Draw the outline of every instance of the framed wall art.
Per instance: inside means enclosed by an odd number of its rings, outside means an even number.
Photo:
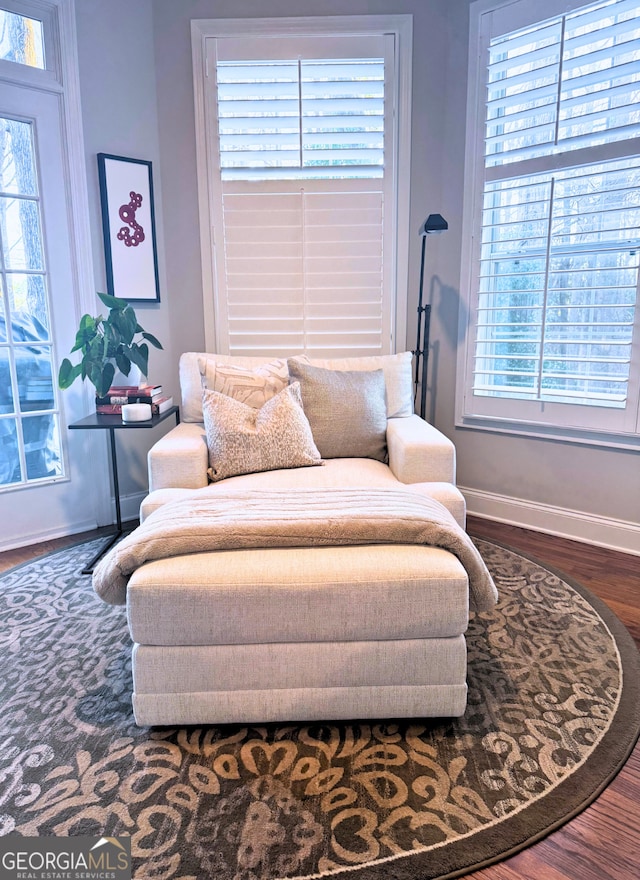
[[[107,154],[98,153],[98,165],[108,294],[133,302],[160,302],[155,225],[152,172],[152,162]]]

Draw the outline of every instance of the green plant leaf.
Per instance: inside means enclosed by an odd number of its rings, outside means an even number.
[[[115,310],[110,313],[108,320],[113,337],[118,344],[131,345],[136,331],[137,321],[134,310],[130,307],[123,310]]]
[[[117,350],[115,355],[116,365],[119,370],[126,376],[128,376],[130,372],[131,368],[131,361],[129,356],[121,348]]]
[[[105,364],[102,373],[102,390],[98,392],[100,396],[104,396],[106,394],[113,383],[113,379],[115,374],[115,366],[110,362]]]
[[[71,350],[71,353],[82,349],[91,339],[97,335],[101,320],[94,318],[87,314],[82,316],[76,336],[74,346]]]
[[[104,304],[110,309],[123,310],[129,306],[128,301],[120,298],[115,297],[105,293],[97,292],[97,295]]]
[[[82,371],[82,364],[72,365],[68,358],[64,358],[60,365],[58,377],[58,385],[62,390],[69,388]]]
[[[97,335],[87,342],[83,348],[84,352],[84,356],[93,361],[103,361],[105,354],[105,348],[106,342],[105,337],[101,335]]]
[[[138,324],[135,311],[130,305],[122,314],[125,329],[124,334],[126,336],[127,344],[132,342],[135,335]]]
[[[105,353],[105,358],[115,357],[117,352],[120,336],[117,330],[112,323],[105,322],[104,327]]]
[[[103,365],[99,363],[93,362],[87,374],[89,379],[95,387],[97,396],[103,396],[107,394],[110,387],[111,387],[115,371],[114,365],[110,362]]]
[[[130,348],[129,355],[131,360],[141,371],[142,375],[146,376],[148,368],[148,358],[149,350],[147,345],[144,343],[139,345],[135,344]]]
[[[148,340],[152,345],[159,349],[163,349],[163,347],[156,337],[151,334],[146,332],[139,328],[139,332],[141,332],[144,339]]]

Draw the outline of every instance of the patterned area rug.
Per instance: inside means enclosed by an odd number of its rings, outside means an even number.
[[[135,877],[159,880],[269,880],[323,876],[349,880],[428,879],[458,876],[517,851],[567,821],[591,802],[618,771],[633,747],[640,726],[639,655],[626,629],[599,600],[557,574],[509,550],[484,542],[477,543],[496,581],[502,600],[492,612],[473,616],[469,627],[469,702],[462,719],[179,728],[136,728],[131,711],[130,647],[124,609],[106,606],[93,595],[90,579],[79,571],[100,545],[93,541],[23,565],[0,577],[1,634],[0,835],[131,835]]]

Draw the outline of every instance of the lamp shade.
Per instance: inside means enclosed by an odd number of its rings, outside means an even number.
[[[439,214],[430,214],[421,227],[419,234],[422,236],[428,234],[440,233],[448,229],[448,222]]]

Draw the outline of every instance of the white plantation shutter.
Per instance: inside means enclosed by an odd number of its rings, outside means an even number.
[[[637,298],[640,257],[640,0],[607,0],[502,34],[497,10],[484,33],[487,84],[483,102],[485,156],[481,173],[483,196],[476,215],[479,228],[473,273],[475,334],[467,374],[469,387],[464,406],[467,415],[635,434],[639,431],[640,340]]]
[[[640,3],[636,0],[615,0],[592,6],[531,28],[494,38],[489,49],[486,137],[487,166],[640,136]]]
[[[220,278],[226,292],[225,334],[229,342],[230,354],[278,354],[308,350],[327,357],[346,352],[370,354],[382,352],[388,328],[384,311],[382,238],[383,230],[383,192],[366,188],[359,180],[360,188],[341,189],[338,184],[320,191],[254,192],[231,185],[224,185],[223,206],[225,238],[224,277]]]
[[[355,172],[365,177],[382,176],[384,163],[384,59],[333,60],[253,62],[217,62],[220,159],[223,180],[263,178],[276,171],[280,178],[284,169],[295,169],[294,177],[334,176],[343,167],[351,178]]]
[[[478,321],[474,385],[475,393],[621,407],[626,403],[630,371],[640,247],[640,158],[629,163],[612,162],[488,185],[486,189],[477,317]]]
[[[383,354],[391,352],[392,338],[394,242],[391,205],[394,173],[394,141],[392,131],[393,38],[389,35],[351,38],[219,38],[211,43],[210,64],[216,71],[215,112],[217,137],[211,141],[213,163],[217,169],[216,257],[215,261],[216,321],[219,350],[234,354],[271,355],[294,354],[305,350],[324,357],[346,354]]]

